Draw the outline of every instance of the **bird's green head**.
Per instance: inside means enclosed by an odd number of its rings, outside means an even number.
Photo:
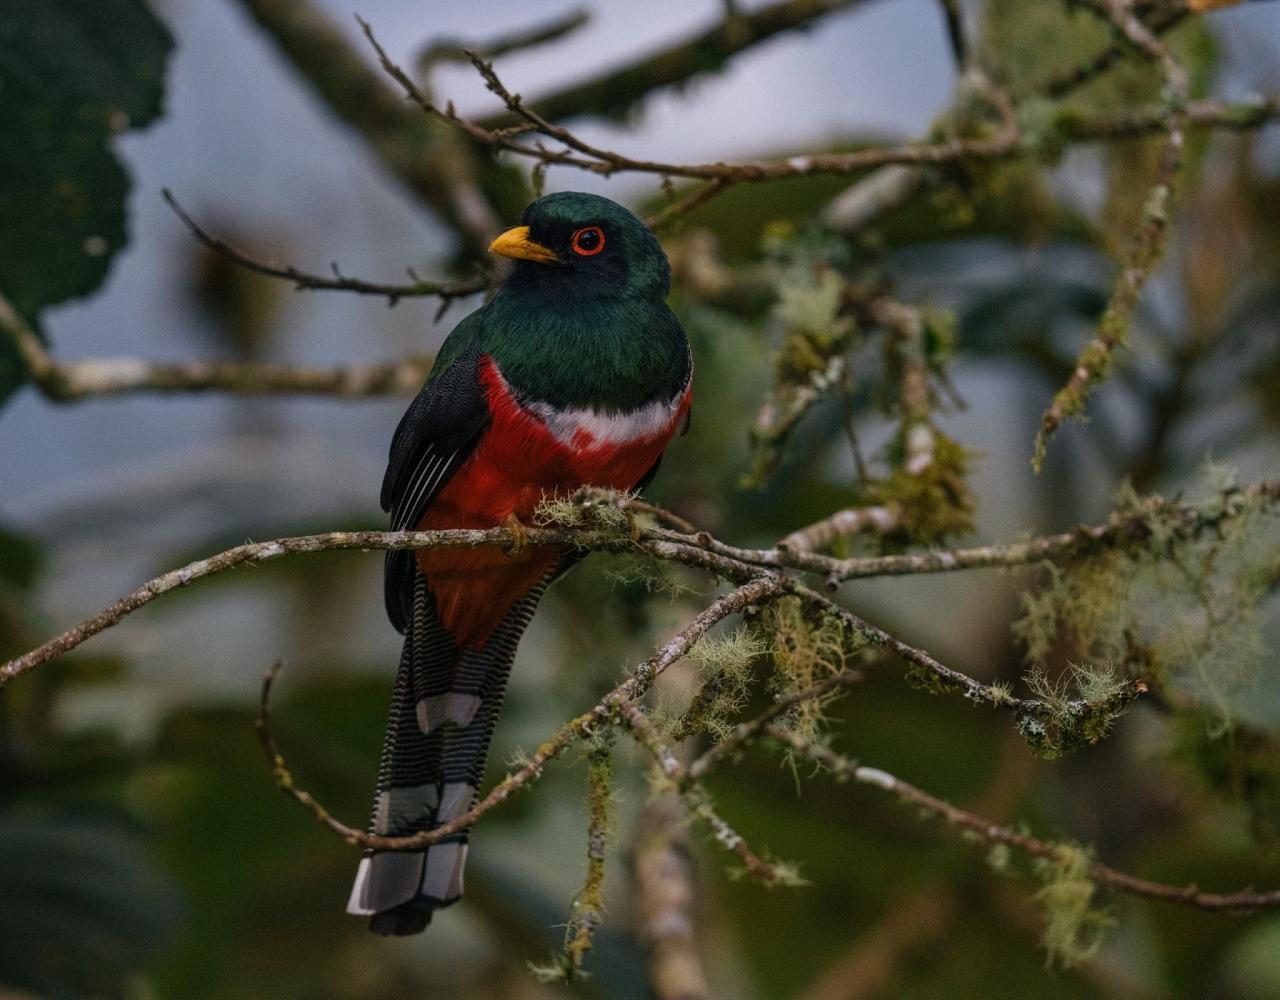
[[[517,261],[506,285],[514,291],[576,298],[641,296],[663,298],[669,290],[670,270],[666,255],[653,233],[632,212],[605,197],[581,192],[558,192],[532,202],[523,213],[520,226],[503,233],[491,244],[490,251]]]

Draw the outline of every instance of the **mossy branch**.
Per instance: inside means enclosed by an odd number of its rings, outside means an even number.
[[[1111,294],[1096,333],[1080,353],[1067,384],[1057,393],[1043,417],[1035,442],[1032,466],[1040,472],[1049,440],[1065,420],[1081,412],[1090,393],[1109,374],[1116,351],[1125,345],[1140,293],[1163,252],[1170,227],[1175,186],[1183,164],[1189,100],[1189,74],[1170,50],[1135,14],[1128,0],[1100,0],[1099,5],[1125,41],[1160,67],[1164,82],[1165,135],[1157,176],[1144,201],[1141,218],[1121,265],[1120,276]]]
[[[535,967],[534,971],[540,980],[571,982],[585,975],[583,964],[592,947],[595,933],[603,920],[604,910],[603,894],[606,856],[610,829],[613,776],[611,753],[612,733],[605,730],[587,750],[587,869],[583,884],[571,902],[570,915],[566,923],[564,952],[546,966]]]

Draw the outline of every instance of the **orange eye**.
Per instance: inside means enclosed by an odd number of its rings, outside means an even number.
[[[578,230],[572,235],[571,247],[574,252],[583,256],[591,256],[597,254],[603,250],[605,245],[605,237],[601,228],[597,226],[590,226]]]

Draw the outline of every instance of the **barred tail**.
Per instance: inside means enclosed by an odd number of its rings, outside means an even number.
[[[548,581],[539,584],[515,604],[483,648],[458,650],[437,617],[423,574],[415,574],[413,606],[393,693],[370,827],[371,831],[386,836],[402,836],[438,827],[464,813],[474,803],[516,648]],[[371,916],[370,929],[379,934],[404,935],[422,932],[435,910],[452,904],[462,897],[468,830],[460,831],[420,852],[367,851],[362,857],[347,908],[348,913]]]

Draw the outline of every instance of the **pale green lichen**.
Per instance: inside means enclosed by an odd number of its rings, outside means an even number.
[[[624,492],[600,490],[566,495],[555,493],[544,494],[535,508],[533,523],[540,527],[580,527],[619,533],[631,530],[631,518],[624,506],[632,495]]]
[[[1144,684],[1123,678],[1110,667],[1071,664],[1066,674],[1054,680],[1040,667],[1032,668],[1024,678],[1035,699],[1034,705],[1021,710],[1018,715],[1018,728],[1033,750],[1045,759],[1053,760],[1082,747],[1100,742],[1116,720],[1125,714],[1136,697],[1146,689]]]
[[[1045,565],[1043,585],[1023,596],[1023,614],[1013,627],[1031,663],[1045,663],[1054,652],[1065,652],[1080,662],[1122,665],[1145,680],[1210,709],[1222,728],[1233,724],[1270,655],[1260,627],[1260,604],[1273,589],[1280,558],[1280,524],[1267,515],[1267,498],[1237,490],[1230,472],[1212,467],[1205,473],[1211,487],[1206,497],[1188,506],[1139,497],[1126,488],[1121,494],[1113,524],[1129,524],[1127,544],[1102,547],[1065,566]]]
[[[768,651],[768,646],[757,629],[745,625],[725,634],[704,636],[689,653],[689,658],[698,665],[702,682],[686,710],[671,721],[667,732],[673,739],[683,739],[697,732],[706,732],[715,742],[725,738],[734,727],[733,719],[746,704],[755,662]]]
[[[613,583],[624,586],[639,586],[649,593],[664,593],[674,600],[681,597],[702,595],[702,591],[690,584],[690,577],[681,567],[655,558],[643,552],[629,552],[621,554],[610,554],[602,570],[604,576]]]
[[[777,695],[784,696],[809,689],[826,679],[849,668],[852,656],[867,644],[865,639],[845,627],[843,620],[832,614],[814,611],[797,598],[789,597],[774,603],[763,616],[763,624],[771,636],[770,647],[774,668],[772,687]],[[818,739],[825,716],[824,708],[839,692],[833,691],[824,696],[806,699],[795,705],[781,721],[804,740]]]
[[[1075,845],[1060,844],[1055,858],[1037,858],[1034,868],[1043,885],[1035,897],[1043,908],[1044,920],[1042,943],[1046,953],[1046,965],[1072,968],[1092,959],[1101,947],[1107,930],[1115,924],[1115,918],[1105,909],[1094,905],[1096,886],[1090,876],[1092,859],[1088,851]]]

